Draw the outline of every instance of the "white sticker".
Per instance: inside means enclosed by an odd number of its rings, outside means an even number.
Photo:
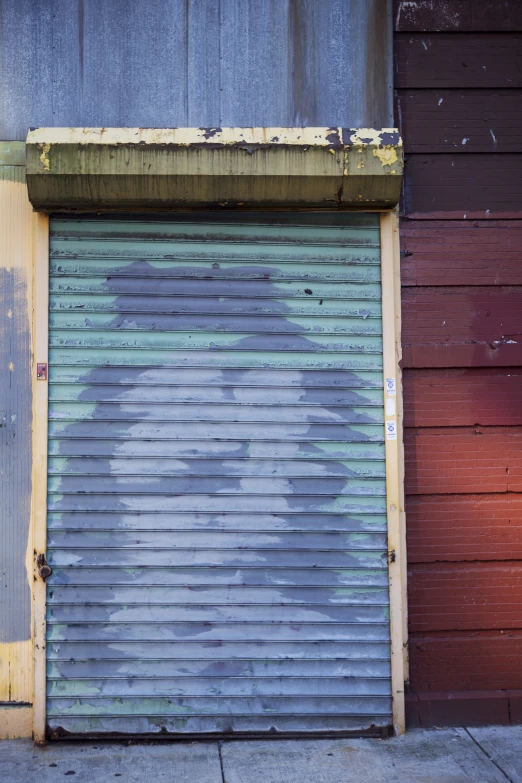
[[[396,423],[393,421],[388,421],[390,422],[386,422],[385,429],[386,427],[386,438],[389,440],[396,440],[397,438]]]
[[[386,391],[389,396],[395,396],[396,394],[396,383],[395,378],[387,378],[386,381]]]
[[[393,397],[386,399],[385,412],[386,410],[386,416],[395,416],[396,412],[396,402],[394,397]]]

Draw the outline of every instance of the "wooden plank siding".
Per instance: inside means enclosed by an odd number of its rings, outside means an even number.
[[[401,280],[403,286],[463,286],[470,285],[477,286],[522,285],[522,222],[511,220],[454,221],[437,219],[429,221],[403,221],[401,225]]]
[[[467,33],[435,33],[427,35],[420,33],[396,33],[394,38],[395,84],[396,89],[493,89],[522,87],[522,33],[478,33],[471,35]]]
[[[404,287],[402,300],[403,312],[403,367],[462,367],[485,366],[519,366],[522,362],[521,316],[522,310],[522,286],[447,286]]]
[[[408,428],[405,434],[405,454],[410,470],[406,472],[405,486],[407,495],[430,494],[507,493],[522,492],[522,429],[518,427],[474,427],[468,428],[446,427],[442,428]]]
[[[487,494],[481,492],[476,494],[446,495],[410,495],[407,502],[408,525],[408,555],[410,566],[425,563],[484,561],[522,560],[522,497],[519,493]]]
[[[405,144],[406,164],[401,229],[405,451],[410,639],[410,722],[415,725],[458,724],[484,704],[483,720],[520,721],[520,709],[508,708],[522,684],[522,364],[522,3],[509,0],[500,5],[489,0],[457,0],[404,2],[394,1],[395,109]],[[505,705],[490,712],[491,699]]]
[[[419,693],[440,692],[457,692],[468,691],[471,697],[474,692],[486,689],[491,691],[520,689],[520,661],[522,657],[522,630],[512,630],[507,633],[502,630],[492,631],[472,631],[421,633],[415,635],[410,646],[411,654],[411,676]]]
[[[404,208],[408,218],[433,219],[436,215],[441,219],[455,219],[522,218],[522,155],[513,153],[497,154],[463,153],[459,151],[451,154],[413,154],[406,158],[406,176],[404,186]]]
[[[404,422],[406,427],[467,427],[475,425],[490,426],[522,426],[522,368],[513,368],[482,367],[470,368],[405,369],[403,380],[404,390]]]
[[[505,561],[501,563],[479,562],[462,564],[457,571],[451,564],[426,564],[421,568],[411,567],[409,577],[409,588],[414,600],[414,608],[410,615],[410,627],[413,632],[432,631],[471,631],[520,629],[522,624],[522,563],[518,561]]]
[[[479,90],[424,89],[420,90],[401,90],[397,97],[397,110],[404,136],[406,154],[411,153],[518,153],[522,148],[522,89],[493,90],[489,89]]]
[[[394,10],[395,28],[397,32],[408,31],[426,31],[473,32],[484,31],[488,32],[522,30],[522,7],[518,0],[437,0],[394,0]]]

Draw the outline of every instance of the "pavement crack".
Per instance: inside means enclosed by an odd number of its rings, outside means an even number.
[[[226,779],[224,770],[224,766],[222,754],[222,741],[218,741],[218,750],[220,766],[221,771],[222,783],[226,783]]]
[[[474,743],[486,756],[490,760],[506,779],[510,783],[516,783],[502,768],[499,764],[488,752],[481,744],[472,734],[467,727],[463,727],[465,731]]]

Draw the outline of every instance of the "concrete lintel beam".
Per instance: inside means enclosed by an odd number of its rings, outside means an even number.
[[[254,207],[271,206],[392,208],[398,203],[403,169],[403,147],[398,131],[390,129],[294,128],[231,128],[132,129],[40,128],[29,132],[26,145],[26,168],[29,197],[36,210],[145,207],[170,208],[220,205]]]

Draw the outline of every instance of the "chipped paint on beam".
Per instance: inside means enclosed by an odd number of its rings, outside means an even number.
[[[66,144],[81,145],[98,144],[114,146],[129,145],[149,145],[193,147],[199,145],[208,147],[225,146],[279,147],[286,146],[311,147],[315,146],[326,147],[336,146],[341,147],[341,128],[260,128],[203,128],[167,128],[163,129],[143,128],[38,128],[28,133],[27,143],[45,145]]]
[[[50,148],[50,143],[43,143],[39,145],[41,151],[40,160],[45,171],[50,171],[50,165],[48,155]]]
[[[36,209],[217,206],[237,207],[288,206],[393,208],[399,200],[403,165],[402,141],[397,130],[331,128],[178,128],[170,129],[110,128],[40,128],[30,132],[27,139],[27,170],[29,197]]]

